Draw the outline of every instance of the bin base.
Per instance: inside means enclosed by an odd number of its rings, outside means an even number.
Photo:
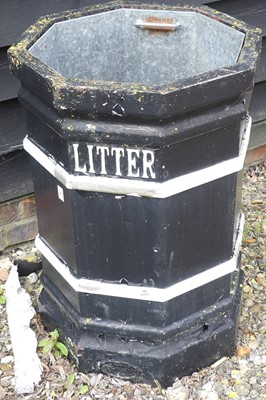
[[[49,291],[44,288],[39,299],[39,310],[43,322],[47,329],[59,328],[62,338],[66,343],[70,351],[70,358],[77,366],[80,371],[102,373],[130,380],[134,382],[154,383],[155,379],[163,386],[170,386],[175,379],[194,372],[213,363],[224,356],[230,356],[234,354],[241,296],[242,272],[240,276],[228,307],[228,301],[225,307],[218,307],[219,311],[206,318],[205,310],[198,312],[192,323],[183,325],[184,321],[180,321],[180,325],[187,326],[184,330],[175,334],[166,340],[145,340],[132,337],[124,337],[119,335],[103,334],[99,332],[89,331],[89,323],[87,330],[81,330],[78,326],[78,321],[74,321],[69,309],[59,298],[55,299]]]

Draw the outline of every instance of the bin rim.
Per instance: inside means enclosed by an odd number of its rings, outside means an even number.
[[[80,112],[93,113],[93,106],[89,110],[88,104],[99,95],[106,94],[115,102],[122,97],[125,102],[129,101],[133,106],[131,111],[130,106],[127,114],[142,117],[145,113],[145,119],[150,117],[164,118],[165,107],[168,107],[168,117],[171,117],[171,105],[174,115],[177,111],[176,106],[180,96],[185,97],[188,91],[190,93],[189,98],[183,102],[182,113],[196,109],[196,105],[193,106],[193,98],[197,96],[197,107],[203,91],[209,86],[210,93],[213,88],[213,84],[217,84],[222,80],[225,87],[220,94],[220,101],[238,96],[233,89],[236,85],[238,94],[252,90],[254,83],[254,73],[258,59],[261,43],[261,29],[249,25],[232,17],[205,6],[170,6],[155,4],[132,4],[126,1],[116,1],[114,2],[88,7],[82,9],[58,13],[42,17],[25,31],[18,43],[10,47],[8,51],[11,71],[18,77],[24,87],[53,106],[59,111],[64,112],[64,110]],[[141,9],[195,12],[215,20],[245,34],[244,42],[237,63],[228,67],[214,70],[172,82],[158,85],[146,85],[128,82],[92,80],[76,78],[66,78],[30,53],[31,46],[50,28],[56,23],[96,14],[125,8],[130,9]],[[153,109],[143,112],[140,107],[140,99],[144,99],[146,103],[155,99]],[[97,114],[106,114],[106,109],[99,107]],[[203,103],[208,103],[206,94],[202,99]],[[160,99],[160,105],[156,106],[156,99]],[[118,118],[126,116],[118,114]],[[242,74],[245,79],[239,79]],[[236,80],[237,84],[231,85]]]

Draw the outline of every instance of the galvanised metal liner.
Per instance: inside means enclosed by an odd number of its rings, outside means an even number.
[[[51,105],[60,113],[70,115],[70,111],[92,118],[96,115],[108,116],[117,121],[122,119],[145,120],[165,120],[194,111],[209,105],[219,104],[224,100],[238,98],[240,93],[245,93],[252,89],[259,42],[260,31],[249,27],[243,23],[206,7],[170,7],[159,5],[129,5],[122,2],[112,5],[98,6],[82,11],[64,13],[42,18],[26,32],[17,46],[11,48],[9,54],[13,70],[23,83],[23,87],[29,90],[39,98]],[[149,19],[161,22],[159,27],[149,28]],[[172,132],[165,132],[165,137],[177,136],[173,126]],[[147,29],[141,29],[140,23],[146,24]],[[221,81],[220,91],[214,90]],[[66,131],[75,131],[74,126],[68,130],[66,125]],[[143,62],[146,69],[140,73]],[[168,21],[172,27],[164,28]],[[122,79],[123,71],[128,71]],[[87,127],[87,136],[91,128]],[[65,69],[69,70],[67,77]],[[154,132],[151,136],[158,136]],[[130,23],[131,29],[127,31]],[[172,51],[168,51],[169,45]]]
[[[27,110],[27,135],[23,144],[34,160],[33,165],[39,233],[36,243],[44,255],[43,290],[40,300],[41,311],[52,317],[61,328],[81,369],[100,371],[126,377],[133,380],[157,380],[166,385],[181,376],[231,353],[234,349],[240,293],[239,251],[244,221],[239,212],[241,174],[247,147],[251,123],[247,115],[260,43],[260,31],[230,17],[205,7],[170,7],[159,5],[136,5],[120,2],[44,17],[26,31],[20,43],[10,49],[11,68],[21,81],[20,100]]]

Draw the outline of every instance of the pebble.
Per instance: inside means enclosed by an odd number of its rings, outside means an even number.
[[[134,396],[137,396],[135,397],[140,396],[141,396],[142,393],[140,389],[138,388],[136,388],[134,392]]]
[[[24,256],[25,255],[25,251],[21,250],[17,250],[16,252],[16,256],[19,257]]]
[[[124,391],[128,396],[132,396],[133,392],[133,389],[131,385],[128,384],[124,386]]]
[[[261,307],[262,306],[258,303],[255,303],[254,306],[251,307],[250,311],[256,313],[258,313],[260,311]]]
[[[249,379],[249,384],[251,385],[255,385],[257,382],[257,378],[254,376]]]
[[[237,356],[233,356],[231,359],[231,362],[235,364],[238,364],[239,362],[239,360]]]
[[[219,381],[215,383],[215,390],[218,396],[218,398],[222,398],[221,397],[224,393],[224,385],[220,382]]]
[[[12,383],[11,380],[11,378],[9,377],[3,377],[1,380],[1,386],[4,387],[10,387]]]
[[[251,365],[247,362],[243,363],[239,363],[239,368],[241,372],[242,370],[243,375],[250,370],[249,365]]]
[[[167,388],[166,395],[168,400],[188,400],[189,398],[189,392],[187,388],[181,385],[178,387]]]
[[[102,379],[99,383],[98,385],[101,390],[103,390],[107,388],[108,384],[108,382],[104,379]]]
[[[237,385],[237,392],[239,396],[239,397],[243,397],[248,396],[248,395],[250,391],[250,385],[248,383],[244,383],[246,384]]]
[[[228,396],[229,399],[235,399],[239,397],[237,392],[233,391],[229,391]]]
[[[250,353],[250,361],[251,361],[256,365],[261,365],[265,363],[266,359],[266,354],[265,356],[261,356],[256,350]]]
[[[0,399],[5,399],[7,394],[3,387],[1,385],[0,387]]]
[[[258,348],[259,344],[257,340],[253,340],[249,342],[249,348],[252,350],[254,350]]]
[[[245,346],[242,346],[238,347],[236,354],[238,358],[239,357],[241,358],[246,356],[250,354],[251,349],[249,347]]]
[[[5,282],[6,282],[7,279],[9,275],[9,270],[6,268],[1,268],[0,271],[0,281]]]
[[[258,395],[259,391],[255,389],[255,390],[252,389],[249,394],[249,399],[260,400],[265,400],[265,396],[261,395],[263,396],[260,396]]]
[[[14,357],[10,355],[6,356],[2,358],[1,358],[0,362],[1,360],[1,364],[8,364],[13,362],[14,361]]]
[[[265,288],[266,288],[266,278],[263,274],[259,274],[255,279],[258,284]]]
[[[243,371],[237,370],[232,370],[231,373],[231,377],[236,380],[237,380],[241,379],[243,375]]]
[[[245,302],[245,304],[247,308],[252,308],[250,307],[254,306],[254,303],[251,299],[247,299]]]
[[[35,284],[38,280],[38,275],[34,272],[32,273],[27,276],[27,280],[28,280],[30,284]]]
[[[250,285],[251,285],[253,289],[258,290],[259,290],[259,291],[263,289],[263,286],[257,283],[255,279],[253,279],[250,281]]]
[[[249,293],[253,290],[252,289],[249,285],[245,285],[243,288],[243,292],[245,293]]]
[[[0,263],[0,271],[2,268],[6,268],[8,271],[13,265],[13,263],[11,261],[9,257],[3,256],[2,258],[1,256]]]
[[[200,400],[218,400],[218,395],[216,391],[215,391],[213,387],[213,383],[211,382],[207,382],[198,393],[199,397]]]

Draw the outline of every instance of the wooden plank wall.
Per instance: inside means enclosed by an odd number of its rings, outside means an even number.
[[[7,51],[9,46],[18,40],[21,33],[40,16],[69,9],[75,9],[94,4],[107,2],[107,0],[0,0],[0,132],[0,214],[1,206],[5,206],[6,202],[11,202],[15,199],[30,195],[33,191],[33,187],[29,159],[22,148],[22,140],[26,133],[24,112],[17,99],[17,92],[19,88],[19,83],[10,73],[7,62]],[[170,4],[191,4],[195,5],[204,4],[243,20],[262,29],[263,33],[262,53],[256,76],[256,83],[250,107],[250,111],[253,119],[253,126],[249,149],[266,148],[266,17],[266,0],[260,0],[207,0],[203,1],[193,0],[165,0],[161,3]],[[138,1],[142,3],[153,3],[157,0]],[[261,150],[260,157],[264,157],[266,153]],[[131,1],[136,4],[138,0]],[[25,239],[30,238],[25,235]]]
[[[93,4],[107,2],[107,0],[29,0],[0,0],[0,251],[9,246],[34,238],[37,233],[36,214],[34,208],[33,184],[29,157],[22,147],[22,141],[26,134],[25,113],[17,99],[17,92],[19,88],[19,83],[10,73],[7,61],[7,51],[10,45],[17,41],[22,32],[40,16],[70,9],[76,9]],[[26,205],[30,204],[30,212]]]
[[[10,73],[7,60],[7,51],[10,45],[17,41],[22,32],[39,18],[40,16],[70,9],[77,9],[92,4],[102,3],[108,1],[94,0],[22,0],[0,0],[0,181],[1,187],[0,202],[7,201],[16,197],[23,196],[33,192],[33,187],[29,163],[29,159],[22,149],[22,141],[26,134],[25,117],[24,112],[17,99],[17,92],[20,86],[18,81]],[[8,175],[5,169],[8,162]],[[22,168],[17,168],[19,164]]]
[[[250,113],[252,117],[253,123],[251,138],[249,145],[249,149],[254,149],[266,145],[266,17],[266,4],[265,0],[223,0],[214,2],[208,5],[214,8],[240,19],[251,25],[256,26],[261,28],[263,33],[262,50],[255,80],[256,84],[254,90],[250,106]]]

